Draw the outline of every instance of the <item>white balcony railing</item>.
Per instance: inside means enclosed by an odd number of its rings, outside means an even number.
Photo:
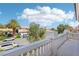
[[[68,37],[69,35],[69,39],[74,39],[79,40],[79,33],[78,32],[76,33],[69,32]]]
[[[6,56],[7,55],[8,56],[9,55],[9,56],[22,56],[23,55],[25,56],[25,55],[35,55],[35,56],[38,56],[38,55],[40,56],[40,55],[50,55],[51,53],[47,53],[48,52],[50,51],[51,45],[50,43],[51,43],[51,40],[46,39],[46,40],[42,40],[28,45],[22,46],[22,47],[19,47],[11,50],[9,50],[5,52],[0,53],[0,55],[3,55]],[[47,53],[47,54],[46,54]]]
[[[62,46],[64,42],[68,40],[68,33],[69,32],[58,35],[56,38],[52,38],[52,37],[48,39],[49,38],[41,40],[27,45],[20,47],[16,48],[3,52],[0,53],[0,56],[46,56],[57,55],[57,53],[56,55],[57,51],[61,46],[61,44]]]

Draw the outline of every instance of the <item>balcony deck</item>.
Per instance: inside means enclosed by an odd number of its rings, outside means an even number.
[[[71,39],[69,40],[62,45],[61,48],[58,49],[57,54],[59,56],[79,56],[79,40],[75,40]]]

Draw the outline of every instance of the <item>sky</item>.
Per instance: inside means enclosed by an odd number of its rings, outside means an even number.
[[[31,22],[36,22],[34,23],[40,24],[41,27],[51,28],[55,28],[60,24],[69,24],[71,26],[75,27],[79,24],[78,21],[76,21],[74,13],[75,13],[74,10],[74,5],[70,3],[71,4],[65,3],[11,3],[3,4],[4,3],[0,4],[0,23],[2,24],[6,24],[12,19],[16,19],[21,26],[24,27],[28,27]]]

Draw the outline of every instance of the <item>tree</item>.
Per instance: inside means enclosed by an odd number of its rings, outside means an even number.
[[[17,26],[18,27],[20,27],[19,23],[14,19],[13,19],[6,25],[8,28],[12,28],[13,30],[13,36],[15,36]]]
[[[68,29],[72,27],[67,24],[63,25],[65,24],[60,24],[57,28],[58,33],[64,33],[62,32],[66,29]]]
[[[34,41],[34,40],[38,40],[39,35],[38,37],[39,27],[39,25],[34,23],[31,23],[29,27],[30,27],[29,30],[29,40]]]
[[[53,31],[57,31],[57,29],[53,28],[50,29]]]
[[[64,24],[65,29],[67,29],[71,27],[71,25],[70,27],[67,23],[65,26]]]
[[[58,34],[59,33],[63,33],[63,32],[65,29],[65,25],[61,24],[57,27]]]
[[[39,31],[39,37],[42,38],[43,38],[44,33],[45,35],[46,29],[44,28],[40,28]]]
[[[55,30],[55,28],[51,28],[51,30]]]
[[[45,32],[45,29],[39,27],[41,26],[39,24],[31,23],[29,27],[30,27],[29,30],[29,35],[28,39],[32,42],[32,41],[36,41],[42,38]]]

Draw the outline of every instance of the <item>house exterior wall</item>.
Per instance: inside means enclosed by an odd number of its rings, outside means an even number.
[[[75,6],[75,12],[76,18],[79,22],[79,3],[76,3]]]

